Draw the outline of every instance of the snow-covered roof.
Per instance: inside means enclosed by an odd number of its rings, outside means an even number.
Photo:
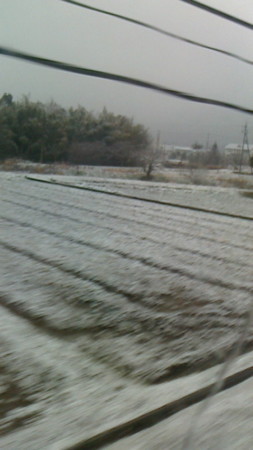
[[[163,150],[168,151],[176,151],[191,152],[195,152],[196,150],[191,147],[183,146],[174,145],[164,144],[162,147]]]

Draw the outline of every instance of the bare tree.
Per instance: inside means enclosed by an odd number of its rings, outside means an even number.
[[[146,148],[144,152],[142,161],[143,163],[143,169],[145,174],[145,178],[148,180],[152,179],[152,174],[154,170],[155,166],[157,162],[161,158],[160,137],[160,132],[158,132],[155,144],[151,143],[149,147]]]

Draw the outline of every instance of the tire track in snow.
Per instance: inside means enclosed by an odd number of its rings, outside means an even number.
[[[13,202],[13,204],[26,207],[32,208],[36,211],[44,212],[52,216],[67,219],[73,222],[88,225],[94,226],[98,229],[103,229],[111,231],[118,232],[118,228],[114,223],[110,226],[103,225],[98,221],[85,220],[81,220],[76,217],[75,219],[65,214],[53,213],[47,210],[39,208],[16,202]],[[215,256],[210,254],[213,249],[213,245],[205,255],[205,257],[219,261],[223,261],[226,263],[231,263],[231,257],[227,259],[220,255],[217,257],[216,255],[219,250],[218,247],[215,252]],[[152,238],[149,232],[145,238],[146,242],[150,242],[162,244],[166,245],[168,244],[167,240],[162,240],[160,236],[156,239]],[[125,229],[121,229],[121,235],[128,236],[128,240],[132,236],[132,232],[126,231]],[[197,254],[201,255],[204,253],[200,253],[197,247],[192,249],[194,250],[187,249],[188,252],[192,251],[192,256]],[[235,259],[232,263],[241,267],[245,264],[243,263],[238,263]],[[143,240],[143,233],[141,230],[139,233],[139,238]],[[182,247],[177,247],[172,245],[172,248],[182,250]],[[66,207],[66,205],[60,202],[55,202],[56,204],[60,203],[60,205]],[[192,238],[190,242],[188,239],[187,245],[192,244]],[[137,236],[137,226],[134,230]],[[191,237],[194,237],[196,241],[198,239],[195,235]],[[211,241],[217,245],[216,240]],[[94,209],[89,211],[94,214]],[[146,222],[145,226],[148,227],[149,226]],[[204,240],[205,238],[200,237],[201,240]],[[248,259],[250,255],[245,255]],[[32,196],[38,199],[40,197]],[[76,208],[75,206],[71,205],[71,207]],[[243,247],[239,246],[242,251]],[[250,253],[252,250],[247,249]],[[108,214],[106,217],[108,221]],[[50,200],[50,203],[54,202]],[[245,232],[243,236],[246,236]],[[188,238],[188,233],[186,235]],[[9,202],[9,200],[6,201]]]
[[[173,212],[173,219],[179,216],[181,223],[190,225],[196,227],[196,213],[190,217],[194,220],[189,221],[185,219],[185,213],[176,213],[174,207]],[[138,207],[138,214],[157,219],[157,217],[161,217],[165,220],[171,220],[170,216],[165,217],[160,214],[154,214],[149,210],[140,210],[140,204]],[[212,224],[219,223],[219,234],[223,228],[227,233],[226,228],[224,229],[224,225],[230,228],[236,223],[231,223],[231,220],[226,224],[222,221],[217,222],[216,218],[214,213],[212,220]],[[248,235],[245,230],[245,223],[244,225],[244,229],[242,233],[237,228],[237,237],[241,236],[245,241],[247,237],[249,237],[248,241],[250,241],[252,235],[251,231]],[[207,226],[203,224],[202,226],[206,231],[208,226],[211,232],[215,231],[213,227],[210,228],[210,219],[204,219],[203,213],[201,215],[201,220],[198,215],[198,219],[202,222],[207,222]],[[122,202],[115,204],[115,199],[114,201],[113,206],[119,208],[124,212],[126,206],[122,206]],[[86,211],[90,212],[94,214],[94,210],[92,209],[78,206],[77,209]],[[100,214],[105,214],[106,218],[110,217],[111,212],[109,214],[107,209],[106,212],[100,211],[96,212]],[[113,219],[114,218],[123,220],[122,215],[112,215]],[[66,207],[66,201],[65,196],[66,198],[65,192],[64,195],[65,203],[59,202],[56,204],[60,203],[60,205]],[[126,215],[128,216],[124,216],[124,220],[126,220],[129,222],[129,214]],[[99,198],[95,197],[97,205],[99,202]],[[130,223],[136,223],[133,218]],[[72,204],[67,206],[70,207],[76,207]],[[107,204],[111,209],[111,202]],[[42,200],[41,197],[36,197],[36,199]],[[83,194],[79,199],[84,199]],[[49,199],[43,199],[48,202]],[[103,208],[105,202],[102,202]],[[44,190],[48,191],[48,188],[44,189]],[[160,207],[158,211],[162,211]],[[157,222],[152,225],[155,226]],[[146,221],[142,222],[146,224]],[[165,227],[168,227],[167,223]],[[222,223],[223,227],[220,226]],[[73,202],[73,197],[71,199]],[[41,187],[38,189],[41,190]],[[133,208],[136,210],[136,207]],[[60,192],[62,193],[62,189]],[[132,206],[131,204],[128,206]],[[51,203],[51,197],[50,200]]]
[[[116,249],[102,243],[94,242],[90,239],[88,240],[76,238],[72,236],[56,232],[50,229],[26,222],[16,219],[4,216],[0,216],[3,220],[7,220],[20,226],[30,227],[39,231],[55,237],[59,239],[64,239],[72,243],[73,243],[91,248],[95,250],[108,252],[110,254],[114,254],[126,259],[144,264],[145,266],[152,267],[156,269],[168,272],[171,272],[171,265],[165,264],[158,262],[152,258],[144,256],[140,257],[138,252],[129,251],[121,250],[118,248]],[[186,264],[186,258],[183,254],[188,252],[185,252],[185,248],[177,249],[176,249],[178,253],[176,257],[174,255],[174,261],[173,268],[178,264]],[[234,264],[231,261],[226,263],[230,266],[225,270],[232,270]],[[244,267],[243,264],[237,263],[234,267]],[[206,257],[204,263],[205,263],[213,259]],[[173,246],[169,245],[168,248],[170,251]],[[197,253],[195,251],[194,255],[196,260]],[[145,244],[143,253],[145,253]],[[175,258],[177,259],[177,263],[175,263]],[[201,266],[202,262],[200,261],[199,265]],[[210,275],[210,280],[212,279],[212,275]],[[200,255],[200,259],[204,256]],[[218,260],[219,264],[222,261]],[[134,241],[134,246],[136,244]],[[160,246],[162,244],[159,242]],[[189,261],[188,265],[191,263]],[[190,251],[190,255],[192,254]]]
[[[59,262],[42,256],[23,248],[19,247],[13,245],[0,240],[0,246],[10,251],[24,256],[35,261],[50,267],[57,269],[62,272],[84,281],[88,281],[93,283],[104,289],[107,293],[118,294],[124,297],[129,301],[135,303],[141,304],[142,307],[148,310],[153,309],[143,302],[143,298],[140,296],[111,285],[103,280],[95,276],[91,276],[90,274],[86,274],[73,268],[74,267],[68,267]]]
[[[148,223],[145,221],[139,220],[132,218],[123,218],[117,215],[110,213],[95,211],[91,209],[85,210],[97,215],[101,215],[106,218],[110,217],[111,218],[126,222],[132,224],[130,225],[136,224],[140,225],[154,229],[165,231],[174,232],[179,235],[196,238],[196,232],[195,234],[191,232],[182,230],[178,227],[165,226],[155,223]],[[198,240],[202,240],[207,242],[224,244],[230,247],[237,248],[241,250],[252,251],[253,247],[251,246],[246,246],[242,244],[238,245],[236,243],[226,240],[218,240],[217,238],[213,238],[198,234]],[[19,206],[36,211],[39,211],[43,213],[48,213],[49,215],[53,215],[56,213],[52,213],[37,207],[27,205],[18,203]],[[3,200],[1,201],[17,204],[15,202],[8,200]],[[60,218],[64,218],[69,217],[61,214]],[[205,228],[205,233],[207,233],[209,229]],[[210,228],[210,231],[213,232],[213,228]],[[180,226],[184,225],[181,221]],[[79,223],[86,223],[81,221],[79,221]],[[217,230],[217,234],[219,235],[219,230]],[[81,209],[80,207],[76,209]],[[73,221],[73,218],[70,219]]]
[[[169,207],[165,209],[164,205],[153,206],[151,211],[149,208],[145,203],[145,202],[134,205],[132,201],[122,205],[122,201],[117,201],[117,197],[113,203],[114,207],[124,211],[126,206],[134,211],[138,210],[138,214],[144,215],[150,218],[151,217],[155,218],[159,217],[165,220],[170,219]],[[192,225],[196,225],[196,217],[201,218],[201,222],[210,224],[210,219],[201,213],[185,211],[176,211],[176,208],[170,208],[173,213],[173,217],[177,217]],[[60,206],[66,206],[66,200],[66,196],[68,197],[70,202],[67,206],[70,207],[76,208],[73,204],[73,196],[68,192],[67,194],[61,189],[57,192],[64,197],[64,202],[57,201],[50,198],[40,197],[30,194],[19,193],[21,191],[14,191],[8,188],[7,190],[18,195],[29,197],[48,202],[49,200]],[[95,196],[88,196],[89,199],[94,200],[95,198],[97,204],[111,208],[111,201],[106,198],[102,200],[95,193]],[[212,219],[212,223],[218,224],[220,229],[220,225],[231,227],[231,218],[224,222],[225,219],[219,219],[214,212]],[[50,195],[50,187],[40,186],[40,188],[36,187],[39,192],[42,190]],[[84,194],[86,194],[87,199],[87,192],[81,193],[77,190],[76,194],[80,194],[76,198],[83,200],[85,199]],[[82,206],[77,207],[83,210],[87,209]],[[168,215],[161,214],[162,209]],[[95,210],[89,209],[87,210],[92,212]],[[186,217],[192,220],[186,220]],[[243,226],[247,226],[246,222]],[[153,211],[157,211],[154,214]],[[116,217],[122,217],[121,215]]]
[[[44,201],[56,204],[60,206],[76,209],[80,211],[90,212],[94,213],[94,209],[89,208],[82,206],[76,206],[71,203],[66,205],[66,201],[64,202],[60,202],[55,200],[42,197],[35,196],[31,194],[26,194],[15,191],[8,189],[8,191],[14,193],[18,195],[29,197],[40,201]],[[142,216],[146,216],[148,219],[152,218],[157,219],[158,217],[164,220],[171,220],[171,216],[167,213],[167,217],[163,214],[159,214],[158,211],[160,212],[161,208],[155,208],[156,212],[153,214],[154,208],[152,210],[147,210],[143,204],[142,209],[138,205],[138,214]],[[196,213],[186,214],[192,220],[187,220],[184,212],[176,212],[174,207],[173,212],[173,218],[179,218],[181,222],[187,224],[191,226],[196,226]],[[224,230],[222,231],[227,232],[227,228],[231,228],[234,224],[230,221],[226,223],[222,220],[218,220],[215,216],[214,212],[212,219],[212,223],[215,225],[219,225],[219,231]],[[129,221],[129,215],[123,216],[119,214],[112,214],[105,211],[98,211],[97,209],[96,213],[107,215],[105,216],[123,220]],[[122,202],[115,203],[114,201],[113,206],[125,212],[125,204],[123,207]],[[249,234],[245,233],[245,229],[242,233],[239,228],[236,235],[246,237],[244,236],[252,237],[251,233]],[[211,227],[210,226],[210,219],[205,217],[201,214],[201,222],[207,223],[207,226]],[[135,213],[137,206],[130,205],[129,203],[128,208],[131,206]],[[109,209],[111,209],[111,202],[107,201]],[[102,201],[102,207],[104,208],[106,202]],[[73,197],[70,197],[70,201],[74,202],[73,201]],[[95,196],[96,204],[99,203]],[[85,199],[82,195],[81,200]],[[203,225],[206,230],[206,225]],[[146,223],[146,221],[140,223]],[[131,222],[135,220],[134,218]],[[48,191],[48,188],[45,189]]]
[[[90,281],[98,285],[108,292],[117,293],[124,295],[120,290],[116,289],[112,286],[95,277],[93,279],[88,275],[86,275],[75,269],[71,267],[66,266],[57,261],[52,260],[39,255],[26,249],[12,245],[1,240],[0,241],[0,246],[12,252],[20,254],[28,258],[40,263],[57,269],[67,274],[69,274],[79,279],[86,281]]]
[[[27,309],[23,308],[20,303],[8,301],[6,295],[0,293],[0,306],[6,309],[18,317],[20,317],[39,329],[51,336],[63,339],[67,339],[76,335],[78,335],[92,332],[93,328],[88,327],[87,331],[84,327],[69,327],[62,328],[55,326],[50,325],[46,319],[46,318],[38,314],[37,316]]]
[[[125,296],[130,301],[139,302],[143,305],[143,297],[139,294],[128,292],[114,285],[108,283],[100,278],[86,274],[73,268],[67,267],[58,262],[39,255],[25,249],[22,249],[2,241],[0,241],[0,245],[12,251],[23,254],[33,259],[51,266],[85,280],[89,280],[96,283],[109,292],[111,292]],[[215,286],[231,290],[237,290],[249,293],[253,293],[253,286],[245,286],[238,284],[224,281],[204,275],[197,275],[196,270],[194,271],[184,268],[175,267],[175,265],[166,264],[166,265],[155,263],[147,258],[141,258],[137,261],[135,257],[118,255],[126,259],[131,259],[147,266],[172,274],[182,276],[189,279],[203,282],[209,285]],[[22,223],[21,221],[5,218],[1,215],[1,219],[11,222],[21,227],[28,228],[37,228],[39,232],[44,232],[58,238],[57,233],[45,231],[43,229],[35,227],[29,223]],[[65,240],[64,236],[60,236],[60,239]],[[73,243],[73,238],[68,240]],[[81,241],[76,243],[80,245]]]
[[[114,232],[114,234],[118,233],[118,227],[112,228],[112,227],[103,225],[100,223],[97,224],[96,221],[82,220],[75,218],[69,216],[65,214],[61,214],[49,211],[48,210],[9,200],[1,200],[4,202],[12,204],[19,207],[33,210],[37,212],[48,214],[50,216],[59,218],[83,225],[90,225],[93,227],[109,230]],[[210,253],[201,252],[197,248],[193,250],[178,246],[173,245],[170,241],[169,247],[176,250],[183,252],[184,251],[195,256],[196,255],[219,262],[223,261],[224,263],[229,264],[233,264],[239,267],[245,267],[245,262],[241,263],[236,260],[232,261],[230,256],[230,259],[219,256],[210,255]],[[156,239],[152,238],[150,235],[147,235],[146,242],[151,242],[162,245],[168,245],[168,240],[162,240],[160,237]],[[130,240],[132,236],[132,232],[128,232],[124,230],[120,230],[120,235],[127,235]],[[106,246],[101,246],[101,249],[104,249],[116,252],[115,249],[104,247]],[[251,253],[252,249],[245,249],[243,246],[238,247]],[[247,262],[248,267],[253,267],[253,263]],[[195,239],[199,240],[199,236],[191,235],[196,237]],[[228,246],[234,248],[234,243]],[[212,242],[218,243],[214,238]],[[143,236],[140,236],[140,239],[143,239]],[[200,239],[204,240],[204,238],[200,237]],[[173,233],[174,229],[171,230]],[[135,227],[135,232],[137,231]],[[149,226],[148,224],[145,225]]]

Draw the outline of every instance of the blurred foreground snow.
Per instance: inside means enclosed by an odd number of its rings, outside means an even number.
[[[246,313],[252,300],[253,243],[251,222],[159,205],[151,204],[53,185],[42,184],[26,180],[23,176],[0,173],[1,200],[0,207],[0,307],[1,372],[0,387],[4,400],[0,405],[0,432],[3,448],[16,449],[48,448],[63,437],[72,437],[80,433],[88,436],[116,423],[144,412],[211,382],[217,369],[207,369],[223,361],[244,326]],[[223,208],[233,213],[250,214],[248,206],[252,200],[243,199],[238,206],[238,192],[205,188],[178,189],[172,186],[166,191],[162,185],[137,184],[119,188],[150,197],[162,190],[162,199],[178,202],[192,198],[200,206],[221,207],[221,203],[227,199]],[[253,348],[252,328],[244,350]],[[116,188],[114,183],[106,182],[105,187],[112,190]],[[158,448],[181,448],[176,446],[162,444]],[[151,446],[137,447],[134,442],[128,448],[155,448]],[[246,354],[242,361],[249,363],[250,359]],[[200,374],[190,374],[208,368]],[[89,179],[81,182],[92,185]]]

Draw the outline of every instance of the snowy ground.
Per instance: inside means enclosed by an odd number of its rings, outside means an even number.
[[[20,449],[48,448],[63,437],[72,437],[79,433],[89,436],[101,428],[164,403],[166,399],[205,383],[207,375],[196,375],[167,382],[178,377],[202,370],[221,362],[244,328],[246,314],[251,303],[253,287],[252,280],[252,222],[115,197],[86,191],[28,181],[21,175],[0,172],[0,303],[1,307],[0,326],[0,365],[1,371],[0,386],[4,401],[0,405],[0,433],[2,437],[3,448]],[[153,195],[153,190],[165,188],[137,182],[134,186],[118,186],[117,189],[137,190],[146,196]],[[213,192],[198,188],[195,192],[207,208]],[[243,198],[239,214],[248,215],[252,200]],[[235,209],[237,190],[233,198],[225,203],[229,213],[239,213]],[[247,349],[253,348],[253,338],[250,332],[247,338]],[[116,185],[108,181],[105,186],[113,191]],[[215,208],[222,204],[217,191]],[[176,195],[173,187],[169,197]],[[89,184],[90,180],[80,180]]]
[[[67,183],[78,186],[94,188],[108,191],[117,192],[129,195],[167,202],[176,203],[180,205],[188,205],[192,207],[202,208],[227,213],[238,215],[242,215],[253,218],[253,203],[252,198],[247,197],[247,190],[230,187],[226,188],[219,186],[198,186],[193,184],[165,183],[149,182],[134,180],[106,179],[94,177],[51,175],[53,176],[34,175],[39,179],[45,179],[62,183]],[[223,175],[224,182],[228,174],[226,171]],[[253,176],[247,177],[252,183],[253,188]],[[214,174],[208,175],[213,177],[215,181]]]
[[[179,450],[183,449],[224,450],[248,450],[253,448],[253,441],[252,424],[253,414],[252,410],[253,394],[253,380],[252,378],[227,391],[223,392],[214,397],[209,407],[203,411],[201,415],[198,414],[202,405],[201,403],[176,414],[172,417],[147,430],[138,433],[128,438],[123,439],[116,443],[105,447],[109,450]],[[185,436],[192,422],[192,418],[197,416],[196,425],[190,442],[192,446],[185,446]]]

